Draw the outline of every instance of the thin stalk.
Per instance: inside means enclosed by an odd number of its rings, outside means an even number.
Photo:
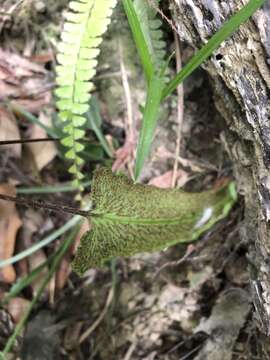
[[[59,141],[62,139],[50,138],[37,138],[33,139],[26,139],[14,140],[10,140],[0,141],[0,145],[5,145],[20,144],[29,143],[42,142],[46,142]]]
[[[74,217],[70,219],[67,223],[60,228],[55,231],[47,237],[32,246],[10,258],[0,261],[0,268],[4,267],[5,266],[13,264],[31,255],[37,251],[50,243],[55,240],[60,236],[67,231],[72,228],[81,220],[81,216],[74,216]]]
[[[21,197],[15,197],[7,195],[1,194],[0,193],[0,198],[1,200],[14,202],[20,205],[28,207],[37,208],[41,208],[54,211],[68,213],[75,215],[79,215],[84,217],[87,218],[89,217],[89,211],[81,210],[77,208],[55,204],[48,202],[45,203],[43,200],[31,200]]]

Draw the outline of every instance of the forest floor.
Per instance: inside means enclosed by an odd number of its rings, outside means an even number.
[[[194,243],[177,245],[162,252],[151,254],[140,254],[128,259],[118,259],[102,269],[91,269],[81,278],[72,273],[70,263],[82,233],[88,229],[86,221],[81,227],[75,241],[42,293],[32,311],[26,325],[13,347],[16,359],[24,359],[163,360],[222,359],[245,360],[260,359],[256,345],[256,332],[250,303],[248,265],[246,257],[247,248],[240,239],[243,204],[240,199],[227,218],[221,221]],[[55,81],[56,46],[63,23],[67,1],[5,1],[0,7],[0,140],[47,138],[47,132],[31,119],[31,115],[47,127],[52,126],[56,116],[53,92]],[[198,191],[212,187],[224,178],[233,178],[232,167],[222,144],[222,135],[226,130],[223,120],[215,108],[210,81],[202,70],[197,70],[184,84],[183,91],[171,97],[163,107],[150,158],[141,176],[141,181],[161,187],[179,186],[189,191]],[[95,83],[95,95],[99,103],[102,121],[101,130],[114,156],[109,158],[93,132],[88,129],[89,155],[83,170],[91,182],[92,173],[97,165],[106,165],[132,176],[134,164],[134,155],[140,120],[139,106],[145,99],[145,87],[138,58],[122,8],[118,5],[112,23],[103,43]],[[25,189],[61,186],[71,180],[57,142],[41,142],[32,144],[1,145],[0,158],[0,193],[12,193],[61,205],[66,204],[78,206],[74,199],[74,192],[32,193],[26,195]],[[4,348],[15,327],[32,301],[49,270],[46,265],[36,278],[7,302],[2,301],[20,280],[27,277],[57,251],[63,236],[15,264],[0,268],[0,351]],[[66,223],[71,216],[42,209],[32,209],[0,201],[0,259],[7,259],[38,242]],[[169,53],[175,48],[175,40],[169,25],[164,24]],[[181,43],[181,61],[183,65],[194,51]],[[127,116],[127,110],[131,104],[132,116]],[[86,197],[92,189],[88,186],[85,191]],[[179,150],[176,155],[175,150],[180,142]],[[179,122],[183,122],[179,133]]]

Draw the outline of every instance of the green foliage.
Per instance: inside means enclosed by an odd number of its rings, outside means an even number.
[[[93,87],[92,79],[95,73],[95,68],[97,63],[96,58],[99,53],[99,46],[101,42],[101,36],[107,28],[113,8],[118,0],[78,0],[71,1],[69,6],[70,10],[66,16],[66,21],[62,35],[62,41],[59,46],[57,73],[57,82],[58,86],[56,93],[59,98],[57,103],[59,110],[59,116],[65,124],[64,129],[65,135],[62,141],[63,145],[68,148],[65,157],[73,161],[69,171],[75,176],[74,185],[82,189],[81,183],[83,176],[80,170],[83,163],[81,154],[84,149],[84,145],[80,141],[85,135],[84,127],[86,120],[85,114],[89,109],[90,92]],[[160,75],[165,63],[165,44],[162,39],[161,22],[156,16],[156,11],[144,0],[122,0],[142,62],[146,79],[148,84],[148,91],[146,103],[137,151],[135,176],[139,176],[146,158],[149,154],[161,100],[167,96],[206,59],[212,54],[215,49],[245,21],[263,4],[264,0],[252,0],[228,21],[191,60],[175,78],[165,87],[164,80]],[[111,155],[110,150],[101,136],[98,128],[95,128],[97,135],[102,141],[102,145],[107,153]],[[159,88],[153,91],[153,82]],[[162,91],[162,96],[158,100],[157,94]],[[155,0],[157,7],[160,0]]]
[[[139,137],[139,140],[137,148],[135,170],[135,180],[137,180],[140,174],[143,167],[145,161],[150,151],[154,136],[156,125],[158,118],[158,114],[162,97],[162,93],[164,86],[165,81],[163,76],[154,75],[151,77],[148,89],[146,104],[144,110],[142,124]]]
[[[221,43],[234,33],[239,27],[243,23],[258,9],[262,6],[265,0],[250,0],[247,4],[227,21],[221,28],[218,32],[214,34],[206,44],[198,51],[195,54],[183,69],[172,79],[164,90],[163,95],[163,99],[170,95],[177,87],[179,85],[210,56],[211,56],[216,49],[221,45]]]
[[[95,171],[92,186],[92,195],[93,209],[90,214],[90,220],[93,228],[83,236],[73,264],[73,269],[79,274],[83,274],[88,268],[102,265],[107,260],[120,256],[130,256],[140,252],[148,252],[161,250],[180,242],[184,242],[197,239],[200,234],[226,215],[236,200],[228,186],[216,191],[207,191],[200,193],[189,193],[176,189],[161,189],[149,185],[135,184],[124,175],[114,175],[109,169],[101,168]]]
[[[86,115],[87,121],[88,119],[89,126],[94,132],[101,145],[106,153],[109,157],[113,157],[112,151],[111,150],[105,137],[102,132],[101,128],[102,124],[102,120],[101,118],[99,105],[97,100],[94,95],[90,100],[90,108]]]
[[[149,82],[154,72],[154,65],[152,61],[151,53],[151,49],[149,47],[144,34],[143,30],[141,26],[140,20],[137,14],[134,6],[132,0],[122,0],[122,1],[127,17],[133,36],[142,64],[146,80]]]
[[[165,59],[165,43],[162,39],[161,22],[157,17],[156,11],[150,7],[147,1],[143,0],[123,0],[124,6],[133,35],[143,65],[145,77],[148,84],[147,98],[145,106],[143,110],[143,116],[142,125],[140,130],[139,141],[137,148],[135,171],[135,179],[137,180],[140,174],[146,159],[150,152],[151,146],[158,117],[165,81],[164,73],[167,66]],[[158,6],[159,0],[155,0],[155,4]]]
[[[158,31],[155,36],[159,38],[155,46],[153,42],[149,41],[153,28],[149,19],[148,15],[151,9],[147,10],[148,5],[146,0],[123,0],[124,6],[137,48],[140,55],[148,85],[153,77],[153,75],[157,76],[159,69],[154,66],[158,63],[155,59],[159,58],[159,52],[158,48],[162,46],[162,34]],[[221,29],[197,52],[183,69],[162,89],[163,93],[159,103],[155,102],[158,107],[162,101],[169,95],[195,70],[218,48],[222,42],[238,29],[240,25],[248,19],[266,0],[250,0],[248,4],[245,6],[223,25]],[[144,162],[150,151],[150,147],[148,143],[141,141],[142,138],[147,139],[152,139],[153,129],[152,125],[157,123],[157,118],[155,121],[152,115],[155,113],[158,117],[158,109],[154,110],[152,107],[151,118],[148,118],[144,112],[143,123],[140,132],[140,141],[137,150],[137,154],[136,158],[144,154],[143,158],[137,159],[136,166],[136,177],[139,177]],[[152,95],[148,93],[147,100]],[[152,90],[149,85],[148,92]],[[159,22],[156,27],[160,27]],[[160,40],[160,45],[157,44]]]
[[[102,40],[101,36],[106,30],[110,22],[110,18],[113,8],[116,4],[117,0],[78,0],[69,2],[69,7],[70,11],[66,14],[66,21],[64,25],[64,30],[61,35],[62,40],[59,46],[59,52],[57,59],[59,64],[56,69],[57,75],[56,81],[58,86],[55,92],[58,97],[57,105],[59,110],[59,117],[65,124],[64,129],[65,136],[61,142],[68,149],[64,156],[73,162],[69,170],[74,176],[74,186],[80,187],[83,176],[80,169],[84,161],[80,155],[85,146],[79,141],[85,136],[85,130],[82,128],[86,122],[86,118],[84,115],[89,109],[90,92],[93,88],[93,84],[91,80],[95,74],[97,62],[96,58],[99,53],[99,46]]]
[[[161,29],[162,22],[157,16],[156,10],[150,7],[147,0],[134,0],[133,4],[144,36],[150,54],[151,60],[156,70],[160,70],[164,66],[166,51],[165,52],[166,43],[163,39],[163,33]],[[160,0],[153,0],[154,4],[158,7]]]

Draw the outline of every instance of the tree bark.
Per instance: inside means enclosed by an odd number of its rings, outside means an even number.
[[[225,119],[227,124],[228,130],[225,136],[225,143],[230,156],[233,162],[239,191],[245,198],[245,217],[241,233],[242,239],[248,243],[249,247],[250,273],[250,281],[256,317],[259,321],[261,331],[266,335],[270,336],[270,171],[270,65],[270,4],[268,0],[262,9],[258,10],[232,37],[223,43],[220,47],[203,66],[209,75],[213,86],[216,107]],[[201,47],[221,26],[229,17],[247,3],[247,0],[169,0],[175,24],[181,39],[197,49]]]

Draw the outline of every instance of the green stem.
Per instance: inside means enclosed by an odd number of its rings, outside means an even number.
[[[16,189],[17,194],[34,194],[51,193],[68,192],[72,192],[78,190],[78,187],[74,187],[71,182],[66,182],[68,183],[64,183],[57,185],[48,185],[37,187],[20,187]],[[91,185],[91,181],[86,181],[81,184],[84,187]]]

